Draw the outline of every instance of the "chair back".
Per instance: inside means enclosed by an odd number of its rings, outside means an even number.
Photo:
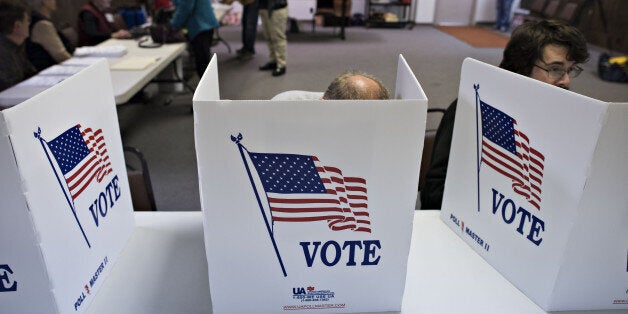
[[[573,23],[575,19],[578,14],[579,4],[574,2],[569,2],[564,5],[557,17],[560,19],[570,23]]]
[[[435,138],[437,131],[436,129],[425,130],[424,143],[420,168],[419,179],[419,192],[422,189],[424,182],[425,175],[430,165],[433,151],[434,143]],[[443,114],[445,113],[445,109],[437,108],[431,108],[427,110],[428,114],[435,112]]]
[[[547,5],[543,11],[543,16],[546,18],[551,18],[556,16],[560,4],[560,0],[551,0]]]
[[[131,147],[124,147],[126,166],[127,164],[127,173],[134,211],[155,211],[157,210],[149,172],[147,163],[142,153],[137,148]]]

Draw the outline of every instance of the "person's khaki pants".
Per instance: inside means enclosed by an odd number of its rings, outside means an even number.
[[[270,52],[269,58],[269,62],[277,64],[277,67],[286,67],[286,57],[287,45],[286,30],[288,15],[288,8],[284,7],[273,11],[269,18],[269,11],[265,9],[260,9],[259,12],[262,22],[263,33],[267,40],[268,48]]]

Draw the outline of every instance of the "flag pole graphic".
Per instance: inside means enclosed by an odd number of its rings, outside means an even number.
[[[272,228],[270,226],[269,221],[264,211],[263,205],[262,205],[259,194],[256,187],[248,164],[246,158],[244,154],[244,150],[248,151],[240,142],[243,138],[241,134],[238,134],[237,138],[232,135],[231,140],[238,145],[238,148],[247,172],[250,182],[252,186],[260,209],[270,237],[276,254],[283,273],[284,277],[288,277],[280,254],[275,240]]]
[[[82,234],[89,248],[91,248],[91,245],[78,218],[74,207],[67,194],[64,188],[60,178],[54,166],[46,148],[47,143],[41,136],[41,128],[38,128],[38,131],[34,133],[35,138],[39,140],[56,177],[59,184],[63,192],[67,202],[79,227]]]
[[[478,209],[478,213],[480,210],[480,177],[481,155],[481,148],[479,140],[479,113],[478,109],[479,105],[479,95],[478,91],[480,86],[478,84],[474,84],[474,86],[476,97],[476,105],[475,109],[476,121],[476,139],[477,161],[477,187]]]

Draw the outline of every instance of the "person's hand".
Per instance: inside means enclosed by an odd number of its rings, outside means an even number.
[[[117,39],[128,39],[132,37],[130,32],[124,29],[121,29],[111,34],[111,37]]]

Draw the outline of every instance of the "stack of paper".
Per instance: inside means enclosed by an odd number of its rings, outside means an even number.
[[[61,75],[62,76],[70,76],[79,72],[86,67],[82,65],[77,66],[67,65],[54,65],[52,66],[47,68],[38,73],[38,75],[47,76]]]
[[[119,57],[127,53],[127,49],[124,45],[106,45],[104,46],[96,46],[80,47],[75,49],[74,56],[77,57],[103,57],[112,58]]]
[[[62,75],[56,75],[44,76],[36,75],[18,84],[17,86],[41,86],[48,87],[53,86],[58,83],[69,77],[70,76]]]
[[[153,64],[160,59],[157,57],[153,57],[129,56],[124,58],[109,68],[112,70],[142,70]]]
[[[80,58],[74,57],[72,58],[67,60],[62,63],[62,65],[71,66],[88,66],[96,63],[103,58],[97,57],[84,57]]]

